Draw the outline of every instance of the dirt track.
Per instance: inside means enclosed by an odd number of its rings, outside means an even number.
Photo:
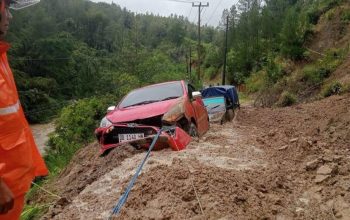
[[[345,96],[336,96],[309,104],[304,104],[289,108],[275,109],[260,109],[247,106],[242,108],[233,122],[223,126],[213,125],[208,133],[198,141],[193,141],[184,152],[175,152],[165,150],[154,152],[135,185],[121,214],[114,219],[350,219],[350,95]],[[61,200],[52,207],[43,219],[104,219],[108,217],[137,166],[145,155],[145,151],[137,151],[128,146],[114,150],[106,158],[100,158],[96,155],[98,146],[94,144],[83,149],[78,153],[70,165],[51,188],[70,201]]]

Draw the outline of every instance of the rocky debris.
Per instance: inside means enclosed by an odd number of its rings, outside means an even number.
[[[315,179],[315,183],[319,184],[320,183],[321,183],[330,178],[330,175],[317,175]]]
[[[279,150],[282,151],[280,150],[284,150],[288,148],[288,145],[285,145],[277,149]]]
[[[63,207],[69,204],[71,201],[70,201],[66,198],[63,197],[59,199],[56,203],[58,205]]]
[[[310,161],[306,163],[305,168],[307,171],[315,170],[318,166],[320,162],[320,161],[319,159],[315,159],[315,160]]]
[[[290,141],[290,143],[294,143],[298,141],[300,139],[298,138],[292,138],[294,139],[290,139],[289,143]]]
[[[324,165],[318,168],[320,169],[317,170],[317,174],[320,175],[329,175],[334,174],[334,173],[337,169],[338,168],[334,165]]]
[[[212,125],[209,131],[199,143],[194,141],[184,152],[175,152],[164,150],[153,153],[151,157],[155,162],[146,165],[130,194],[128,200],[119,216],[113,219],[167,219],[171,220],[186,219],[276,219],[280,220],[299,219],[346,219],[350,214],[346,202],[350,201],[350,116],[349,112],[350,94],[344,99],[340,99],[335,96],[311,103],[285,108],[264,108],[242,107],[233,123],[227,123],[223,125]],[[47,219],[100,219],[106,217],[121,194],[116,189],[125,187],[130,179],[128,175],[138,164],[139,154],[143,152],[119,148],[104,158],[97,158],[98,148],[94,149],[81,150],[66,171],[62,173],[56,184],[60,186],[56,192],[61,196],[72,199],[72,203],[60,209],[54,209]],[[332,124],[336,129],[332,136],[337,136],[337,141],[332,143],[327,129],[330,117],[337,122]],[[327,205],[330,200],[339,200],[343,205],[334,203]],[[74,204],[78,204],[83,212],[81,217]],[[200,212],[199,200],[206,216]],[[234,169],[244,165],[250,169]],[[92,166],[78,166],[86,162]],[[131,164],[130,169],[123,169],[127,164]],[[90,185],[78,190],[77,187]],[[120,175],[125,179],[119,180]]]

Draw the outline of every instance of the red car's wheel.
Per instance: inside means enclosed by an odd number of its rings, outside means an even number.
[[[192,122],[191,123],[189,128],[189,132],[188,132],[191,137],[198,137],[198,133],[196,125]]]

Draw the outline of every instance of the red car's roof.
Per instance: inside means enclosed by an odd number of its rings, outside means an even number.
[[[184,82],[185,81],[181,80],[179,81],[171,81],[160,83],[148,85],[140,88],[135,89],[129,92],[129,93],[133,91],[140,90],[145,88],[157,86],[167,84],[173,83],[177,83],[180,82],[183,86]]]

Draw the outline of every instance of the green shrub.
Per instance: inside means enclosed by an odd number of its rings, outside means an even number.
[[[24,220],[28,220],[32,219],[40,213],[40,209],[38,207],[30,205],[26,205],[22,213],[21,214],[21,218],[19,219]]]
[[[266,72],[262,71],[254,73],[246,80],[246,84],[247,92],[250,93],[254,93],[259,91],[263,88],[264,88],[267,82],[267,79]]]
[[[290,106],[296,103],[297,100],[295,95],[291,93],[287,92],[283,92],[280,97],[277,103],[278,106],[283,107]]]
[[[210,80],[214,79],[217,75],[218,71],[219,72],[215,67],[212,66],[206,69],[205,70],[205,78],[209,80]]]
[[[105,114],[108,106],[116,102],[115,97],[111,96],[100,99],[98,98],[84,99],[76,102],[62,109],[61,113],[56,123],[56,129],[49,139],[49,148],[45,157],[46,163],[51,173],[55,174],[57,173],[68,164],[75,152],[81,147],[91,142],[94,138],[94,130],[98,125],[101,119]]]
[[[338,94],[342,93],[343,89],[343,85],[340,82],[336,81],[334,82],[333,82],[325,86],[321,92],[321,95],[324,97],[328,97],[334,95],[338,95]]]
[[[283,70],[281,66],[281,65],[278,64],[273,57],[269,57],[267,62],[266,69],[267,76],[270,82],[275,83],[282,77],[283,77]]]
[[[332,20],[334,18],[336,11],[334,7],[333,9],[332,9],[327,12],[326,12],[325,16],[327,19],[328,20]]]
[[[58,101],[52,98],[44,92],[37,89],[31,89],[29,90],[20,92],[20,98],[27,120],[31,123],[40,123],[48,121],[53,116],[57,114],[58,110],[59,109],[64,106],[66,102],[62,101]]]
[[[303,73],[302,80],[312,84],[318,84],[322,82],[323,80],[322,74],[319,73],[324,73],[324,71],[319,71],[319,70],[316,66],[312,65],[308,65],[310,66],[306,66],[303,70]]]
[[[336,70],[338,66],[342,63],[345,57],[346,57],[347,51],[346,49],[331,49],[326,52],[326,53],[324,57],[323,57],[314,64],[312,65],[305,66],[303,70],[303,75],[302,80],[316,85],[322,83],[324,79],[329,77],[332,72]]]
[[[320,17],[325,13],[337,6],[343,0],[322,0],[320,1],[314,1],[313,6],[310,7],[306,14],[307,14],[308,19],[311,24],[317,24]]]
[[[349,22],[350,20],[350,9],[345,9],[347,10],[342,11],[341,18],[342,21]]]

